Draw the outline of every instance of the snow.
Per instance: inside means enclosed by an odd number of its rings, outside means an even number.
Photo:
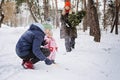
[[[21,63],[22,60],[16,55],[15,51],[15,47],[16,43],[21,35],[29,28],[27,27],[19,27],[15,28],[13,27],[9,27],[5,25],[2,25],[2,28],[0,28],[0,80],[120,80],[120,62],[119,64],[120,56],[120,34],[118,35],[113,34],[115,33],[109,33],[109,31],[102,31],[101,38],[101,42],[99,43],[93,41],[93,37],[89,36],[89,31],[85,32],[81,31],[83,30],[78,30],[78,37],[76,40],[76,44],[75,49],[71,52],[65,52],[64,39],[60,39],[59,35],[60,35],[59,28],[53,30],[54,38],[55,38],[59,49],[58,48],[58,52],[56,55],[56,63],[58,64],[48,66],[43,62],[39,62],[34,65],[36,69],[32,70],[26,70],[22,68]]]

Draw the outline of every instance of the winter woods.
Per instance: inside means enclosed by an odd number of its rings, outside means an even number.
[[[35,22],[39,22],[43,23],[45,21],[49,18],[54,26],[56,27],[60,27],[60,18],[61,10],[63,9],[64,5],[65,1],[70,1],[72,6],[73,11],[74,11],[76,15],[76,13],[82,10],[86,12],[86,14],[82,21],[80,19],[81,23],[80,24],[84,26],[79,26],[78,20],[72,19],[73,18],[69,19],[70,22],[73,21],[74,25],[77,24],[77,26],[81,28],[84,32],[85,31],[90,28],[90,35],[94,37],[94,41],[99,42],[100,42],[101,36],[101,32],[100,34],[101,29],[107,30],[107,28],[110,24],[111,26],[111,31],[108,31],[112,33],[115,29],[115,34],[118,34],[118,26],[120,25],[119,20],[120,12],[119,6],[120,8],[120,1],[118,0],[1,0],[0,3],[0,25],[3,24],[9,25],[14,27],[21,26],[25,26],[31,23]],[[62,4],[63,6],[61,6]]]

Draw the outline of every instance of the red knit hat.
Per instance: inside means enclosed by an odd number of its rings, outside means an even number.
[[[68,6],[69,6],[70,8],[71,4],[68,0],[66,3],[65,1],[65,7]]]

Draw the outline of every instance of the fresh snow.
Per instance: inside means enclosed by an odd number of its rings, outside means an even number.
[[[43,62],[39,62],[34,65],[35,67],[35,69],[34,70],[24,69],[23,68],[21,65],[22,60],[16,55],[15,50],[16,43],[21,35],[29,28],[27,27],[19,27],[13,28],[15,27],[9,27],[4,25],[3,24],[1,29],[0,27],[0,80],[120,80],[120,62],[119,64],[120,56],[120,32],[119,30],[119,35],[115,35],[114,33],[110,33],[108,29],[108,31],[102,31],[101,34],[101,42],[99,43],[93,41],[93,37],[89,36],[89,31],[85,32],[81,31],[83,30],[78,30],[78,37],[76,40],[76,44],[75,48],[72,52],[68,52],[68,54],[65,50],[64,41],[64,39],[60,39],[60,32],[59,28],[57,29],[53,29],[54,39],[55,37],[58,47],[58,51],[56,54],[56,63],[58,64],[48,66]]]

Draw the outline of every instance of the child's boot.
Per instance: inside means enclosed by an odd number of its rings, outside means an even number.
[[[56,64],[55,60],[51,60],[53,64]]]
[[[23,61],[22,66],[26,69],[34,69],[33,65],[31,61]]]

